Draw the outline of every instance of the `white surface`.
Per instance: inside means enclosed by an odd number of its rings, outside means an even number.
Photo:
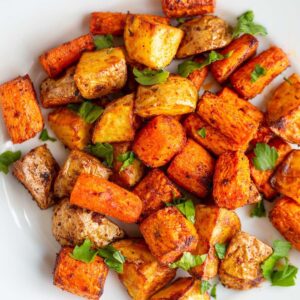
[[[108,1],[94,0],[53,0],[49,1],[19,0],[0,0],[0,29],[1,33],[0,62],[0,83],[18,76],[29,73],[37,88],[45,75],[38,64],[37,57],[47,49],[78,36],[88,31],[88,21],[89,13],[93,11],[121,11],[144,12],[161,14],[160,0],[112,0]],[[56,253],[59,247],[51,234],[51,209],[47,211],[41,211],[31,199],[27,191],[10,174],[5,176],[0,173],[0,232],[1,236],[0,257],[1,264],[0,281],[0,299],[10,300],[21,299],[41,300],[48,299],[76,299],[76,297],[57,288],[52,285],[52,273]],[[229,0],[217,0],[217,14],[234,24],[237,16],[249,9],[255,10],[255,20],[267,27],[269,33],[268,37],[262,39],[260,50],[274,44],[280,46],[288,53],[293,66],[285,72],[283,76],[288,76],[299,67],[300,63],[299,19],[300,1],[294,0]],[[217,292],[218,300],[228,299],[233,300],[287,299],[292,300],[299,299],[300,289],[300,281],[298,278],[298,286],[290,288],[283,288],[271,287],[268,282],[260,288],[239,292],[228,290],[218,285]],[[243,230],[253,234],[265,242],[270,243],[280,235],[272,227],[267,218],[249,218],[249,207],[239,209]],[[104,296],[100,299],[109,300],[117,300],[130,299],[114,273],[110,272],[106,282]],[[11,145],[0,117],[0,153],[6,150],[21,150],[25,153],[40,143],[37,139],[33,139],[21,145]],[[64,147],[58,142],[52,143],[47,144],[61,165],[66,154]],[[263,97],[259,97],[253,101],[264,107],[265,100],[274,86],[283,79],[281,75],[264,91]],[[299,252],[293,251],[291,257],[291,262],[300,267]]]

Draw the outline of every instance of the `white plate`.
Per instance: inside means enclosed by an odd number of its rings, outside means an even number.
[[[94,0],[51,0],[47,1],[21,0],[12,0],[8,1],[0,0],[0,9],[1,46],[0,51],[0,81],[4,82],[17,76],[29,73],[35,84],[37,91],[41,81],[45,76],[36,58],[47,49],[78,36],[88,31],[88,23],[89,13],[93,11],[105,11],[140,12],[161,14],[160,0],[112,0],[108,1]],[[29,299],[33,300],[52,299],[76,299],[77,297],[62,291],[52,285],[52,273],[56,254],[59,248],[51,233],[51,209],[47,211],[41,211],[33,201],[26,190],[10,174],[6,176],[0,173],[0,232],[1,236],[0,255],[1,266],[0,279],[0,299]],[[261,39],[260,50],[274,44],[282,47],[288,54],[293,66],[275,80],[254,103],[258,104],[263,108],[267,98],[274,87],[282,80],[282,76],[288,76],[300,66],[300,42],[298,38],[300,25],[299,17],[300,1],[294,0],[243,0],[218,0],[217,5],[217,14],[234,24],[237,16],[249,9],[255,10],[255,20],[267,27],[269,33],[268,37]],[[284,299],[294,300],[299,299],[300,289],[300,276],[299,274],[298,285],[290,288],[284,288],[272,287],[267,283],[258,288],[247,291],[239,292],[225,289],[219,285],[217,289],[218,299],[242,300],[279,299]],[[267,218],[249,218],[249,206],[238,210],[242,223],[243,230],[253,234],[262,240],[271,244],[273,240],[280,237]],[[129,299],[125,290],[114,273],[110,272],[106,281],[104,294],[101,299],[108,300],[118,300]],[[41,143],[37,139],[33,139],[21,145],[12,145],[8,137],[1,117],[0,124],[0,153],[6,150],[22,150],[23,154]],[[48,145],[59,163],[62,163],[66,155],[65,149],[59,142],[53,143],[49,142]],[[299,252],[292,251],[291,262],[300,267]]]

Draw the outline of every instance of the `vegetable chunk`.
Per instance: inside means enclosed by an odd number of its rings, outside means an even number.
[[[204,67],[195,70],[190,73],[187,78],[193,83],[199,93],[200,88],[201,88],[203,83],[208,75],[209,70],[208,66],[204,66]],[[201,57],[196,57],[193,61],[200,64],[203,63],[204,59],[200,56]]]
[[[4,121],[10,137],[14,144],[21,143],[33,137],[42,130],[44,125],[42,115],[39,107],[33,85],[29,75],[22,77],[18,77],[15,79],[0,85],[0,105]]]
[[[98,176],[86,174],[81,174],[78,178],[72,191],[70,199],[70,203],[78,206],[84,208],[116,218],[126,223],[136,223],[142,211],[142,203],[138,196]]]
[[[185,252],[194,251],[196,248],[198,240],[196,230],[192,223],[183,216],[176,207],[166,207],[152,214],[140,224],[140,230],[153,256],[162,264],[168,264],[175,261]]]

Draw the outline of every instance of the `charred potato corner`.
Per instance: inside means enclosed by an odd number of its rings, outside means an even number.
[[[265,113],[252,100],[291,64],[284,50],[276,46],[260,50],[258,35],[267,35],[267,29],[256,23],[252,10],[241,14],[233,27],[217,15],[212,15],[216,7],[215,0],[161,0],[163,16],[125,12],[91,12],[88,33],[51,48],[40,55],[39,60],[45,74],[37,95],[29,75],[21,76],[0,85],[0,106],[7,133],[3,134],[13,142],[4,145],[20,144],[38,135],[33,149],[25,153],[8,149],[0,155],[0,171],[7,175],[10,166],[15,179],[25,187],[40,209],[50,209],[52,213],[52,233],[60,248],[54,268],[54,285],[66,291],[87,299],[99,299],[103,293],[108,272],[116,272],[120,282],[132,300],[208,300],[216,297],[216,282],[229,289],[244,290],[257,287],[264,281],[269,280],[272,286],[294,286],[298,268],[289,259],[289,249],[300,250],[300,151],[293,145],[300,143],[300,76],[295,73],[281,81],[267,97]],[[279,241],[261,240],[245,232],[243,226],[247,214],[240,214],[240,207],[248,211],[254,227],[257,217],[265,217],[283,237]],[[212,92],[205,81],[207,77],[217,81],[219,88]],[[66,159],[59,165],[61,155],[57,150],[66,148]],[[187,272],[176,279],[177,268]],[[180,58],[177,70],[170,64]],[[137,231],[133,236],[126,223]],[[275,202],[265,208],[265,201]],[[45,128],[42,113],[48,120]]]

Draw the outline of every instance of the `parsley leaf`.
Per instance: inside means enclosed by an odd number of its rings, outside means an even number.
[[[260,201],[254,204],[253,209],[251,211],[250,216],[253,217],[265,217],[266,215],[266,211],[265,209],[263,200]]]
[[[109,48],[113,47],[113,36],[110,34],[106,35],[98,35],[94,36],[94,43],[97,50],[103,49],[105,48]]]
[[[266,29],[264,26],[254,23],[254,15],[253,11],[247,11],[239,17],[238,16],[238,21],[236,26],[233,32],[233,38],[237,38],[240,34],[245,33],[247,33],[253,35],[260,35],[264,36],[268,34]]]
[[[255,157],[253,157],[253,163],[256,169],[261,171],[270,170],[274,168],[276,164],[276,162],[278,158],[278,153],[276,149],[277,148],[271,147],[265,143],[257,143],[255,149],[254,148]]]
[[[200,286],[200,293],[203,294],[207,292],[211,286],[210,282],[205,280],[202,280]]]
[[[4,151],[0,156],[0,172],[2,172],[6,174],[8,174],[9,170],[9,166],[16,161],[20,159],[21,155],[21,151],[11,152],[13,151]]]
[[[187,271],[191,268],[195,267],[202,264],[205,260],[207,256],[207,254],[199,255],[193,255],[189,252],[184,252],[181,258],[177,261],[169,265],[170,268],[180,268],[186,271]]]
[[[124,171],[128,166],[132,165],[135,159],[135,157],[134,152],[130,151],[124,153],[119,155],[117,159],[119,159],[117,160],[123,162],[123,164],[120,169],[120,172]]]
[[[189,199],[182,198],[178,198],[173,200],[173,203],[166,203],[166,206],[175,206],[187,219],[193,223],[195,223],[195,209],[193,201]]]
[[[286,260],[285,264],[282,269],[283,270],[278,270],[274,271],[271,278],[272,284],[272,286],[280,286],[284,287],[293,286],[295,285],[295,282],[296,276],[298,272],[298,268],[288,263],[288,260]]]
[[[95,250],[91,249],[91,241],[88,239],[86,239],[83,243],[83,244],[79,246],[77,244],[70,255],[73,258],[80,261],[87,263],[93,262],[97,254],[97,250]]]
[[[203,138],[207,137],[206,136],[206,128],[204,127],[200,129],[197,131],[197,134]]]
[[[141,71],[140,72],[137,68],[133,68],[133,73],[137,82],[142,85],[152,85],[161,83],[165,82],[168,78],[170,73],[168,71],[162,70],[157,70],[145,69]]]
[[[283,77],[284,80],[291,85],[293,85],[293,84],[287,77]]]
[[[223,259],[224,259],[226,253],[227,247],[227,245],[226,244],[216,243],[215,246],[216,253],[218,258],[222,260]]]
[[[75,112],[79,114],[79,116],[85,120],[88,124],[91,124],[95,122],[103,112],[104,110],[103,108],[90,102],[91,101],[86,101],[79,105],[74,104],[70,104],[66,107],[68,108]]]
[[[217,295],[216,297],[216,288],[217,284],[214,284],[211,290],[211,293],[210,293],[212,297],[216,299]]]
[[[262,65],[256,64],[254,69],[251,74],[251,81],[252,83],[256,82],[259,78],[260,77],[265,76],[267,72],[266,69],[261,66]]]
[[[104,261],[109,268],[114,270],[118,273],[122,273],[123,271],[123,265],[125,261],[125,257],[122,255],[120,251],[116,250],[113,246],[109,245],[99,250],[98,250],[97,254],[103,258],[104,258]]]
[[[97,143],[93,145],[91,144],[87,146],[87,151],[91,153],[93,155],[99,158],[104,159],[108,167],[112,167],[113,159],[113,147],[111,144],[107,143]]]
[[[45,141],[49,140],[53,142],[57,141],[56,140],[55,138],[49,136],[47,129],[44,128],[41,133],[39,137],[40,140]]]

